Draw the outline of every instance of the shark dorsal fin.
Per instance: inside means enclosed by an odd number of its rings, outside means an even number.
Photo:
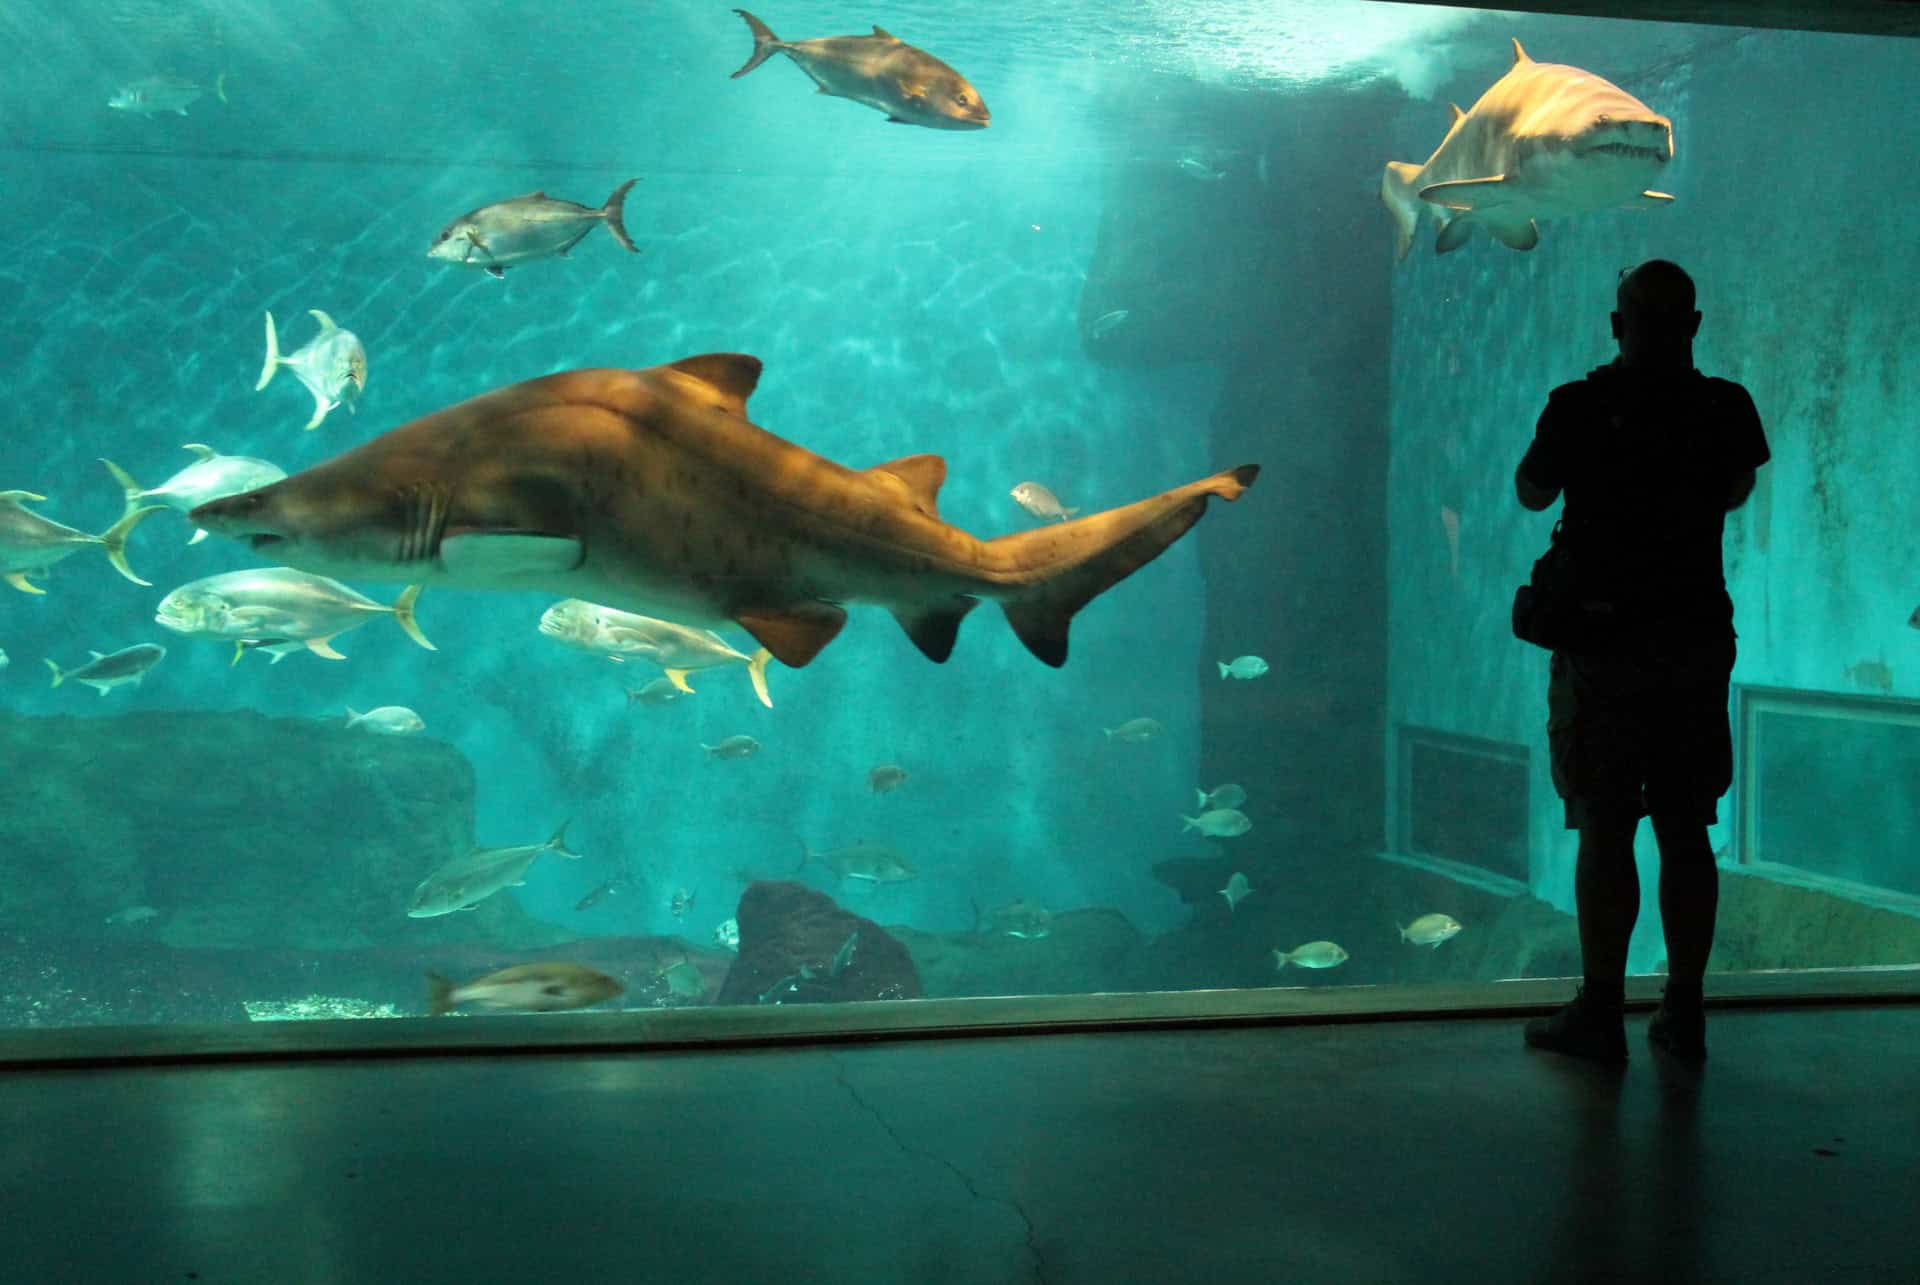
[[[755,389],[762,369],[762,361],[750,355],[735,353],[708,353],[687,358],[668,364],[668,368],[705,383],[720,395],[722,408],[745,417],[745,403]]]
[[[1466,114],[1456,103],[1449,103],[1450,113],[1450,126],[1459,122]]]
[[[1512,39],[1515,66],[1532,61],[1516,37]]]
[[[18,506],[28,502],[36,503],[45,502],[45,496],[22,490],[0,491],[0,504],[10,504]]]
[[[207,445],[195,443],[183,444],[182,449],[195,453],[198,460],[203,462],[216,457],[217,453],[214,449]]]
[[[329,315],[319,310],[310,310],[310,314],[320,326],[323,336],[334,332],[339,329]]]
[[[873,28],[873,36],[884,40],[895,41],[899,39],[876,24]]]
[[[890,461],[867,470],[869,474],[884,475],[898,482],[913,505],[927,516],[938,520],[937,497],[946,477],[947,469],[944,458],[936,454],[919,454]]]

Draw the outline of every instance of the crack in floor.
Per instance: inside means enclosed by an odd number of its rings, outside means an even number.
[[[974,1198],[983,1202],[1004,1204],[1015,1212],[1024,1224],[1026,1247],[1033,1260],[1035,1279],[1042,1285],[1046,1283],[1045,1263],[1036,1241],[1036,1229],[1032,1219],[1020,1203],[1009,1197],[991,1197],[982,1192],[968,1174],[950,1161],[932,1152],[910,1147],[889,1122],[859,1091],[846,1077],[844,1062],[834,1058],[835,1079],[857,1105],[871,1116],[905,1156],[931,1160],[952,1172]]]

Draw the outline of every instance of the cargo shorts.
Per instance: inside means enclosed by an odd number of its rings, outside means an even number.
[[[1548,734],[1553,782],[1565,806],[1565,828],[1577,830],[1593,819],[1655,815],[1688,824],[1711,825],[1718,819],[1717,803],[1732,783],[1732,750],[1728,703],[1736,643],[1730,635],[1706,640],[1637,642],[1617,653],[1596,655],[1554,652],[1550,666]]]

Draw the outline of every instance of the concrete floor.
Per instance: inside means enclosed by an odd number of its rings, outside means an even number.
[[[1711,1024],[1714,1060],[1698,1075],[1654,1058],[1632,1018],[1633,1064],[1618,1074],[1522,1049],[1517,1021],[1460,1019],[955,1039],[706,1052],[562,1053],[0,1072],[0,1277],[15,1282],[888,1282],[1455,1281],[1920,1282],[1920,1007],[1855,1007],[1729,1010]]]

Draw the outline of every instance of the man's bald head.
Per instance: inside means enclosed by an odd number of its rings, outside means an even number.
[[[1627,364],[1691,364],[1691,342],[1702,320],[1696,308],[1695,286],[1690,276],[1675,263],[1655,258],[1621,273],[1617,291],[1617,307],[1612,316],[1612,328]]]

